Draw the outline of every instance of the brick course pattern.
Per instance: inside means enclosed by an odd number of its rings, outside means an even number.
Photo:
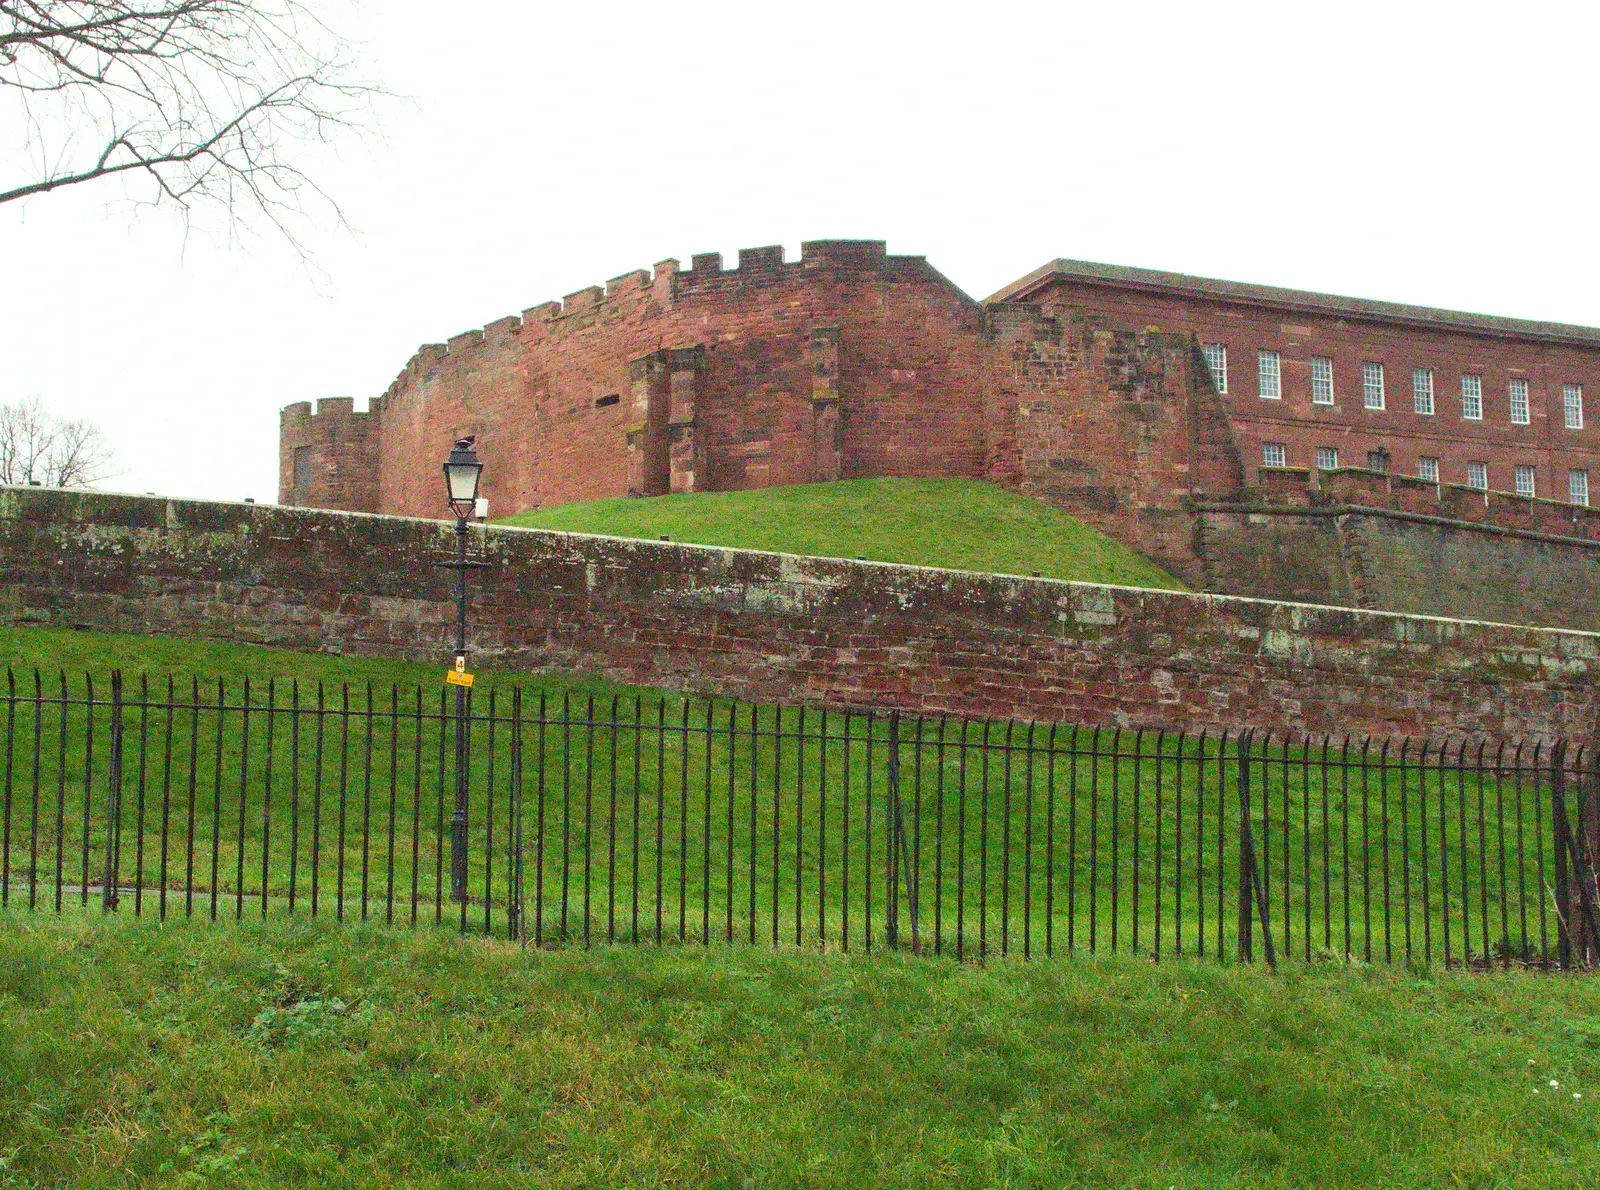
[[[1272,602],[480,526],[472,546],[491,565],[472,579],[471,648],[486,664],[587,673],[647,685],[761,699],[1064,722],[1192,729],[1249,726],[1293,731],[1591,738],[1600,708],[1600,636]],[[445,662],[454,628],[448,575],[431,564],[451,552],[450,525],[441,521],[8,487],[0,490],[0,604],[6,620],[201,637]]]
[[[988,299],[989,307],[1022,302],[1046,311],[1086,311],[1109,327],[1159,327],[1227,348],[1227,390],[1224,401],[1249,480],[1264,462],[1265,443],[1282,444],[1288,466],[1315,467],[1318,448],[1337,450],[1341,466],[1366,466],[1369,452],[1386,454],[1392,474],[1418,477],[1422,458],[1437,460],[1439,482],[1466,485],[1469,463],[1484,463],[1489,488],[1514,492],[1517,466],[1533,467],[1537,495],[1566,502],[1569,470],[1591,471],[1600,501],[1600,329],[1451,312],[1073,261],[1055,261]],[[1383,369],[1383,409],[1367,408],[1363,368],[1370,363]],[[1313,401],[1313,360],[1330,361],[1331,404]],[[1569,385],[1581,389],[1585,407],[1582,429],[1567,428],[1564,401]],[[1462,377],[1477,377],[1482,400],[1477,420],[1464,417]],[[1510,405],[1513,380],[1527,384],[1528,425],[1513,424]],[[1277,355],[1278,397],[1267,396],[1259,359],[1263,351]],[[1431,413],[1419,413],[1413,377],[1419,369],[1431,376]]]

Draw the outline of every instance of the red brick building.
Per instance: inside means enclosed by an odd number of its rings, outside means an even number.
[[[1370,467],[1455,483],[1586,503],[1591,471],[1600,482],[1600,448],[1588,403],[1600,396],[1600,330],[1478,316],[1059,259],[978,303],[919,257],[888,256],[881,241],[820,241],[789,262],[780,247],[745,250],[732,270],[715,253],[632,273],[423,349],[365,413],[345,399],[289,405],[281,417],[280,498],[283,504],[439,516],[439,463],[454,437],[475,432],[487,464],[483,486],[494,516],[591,497],[748,488],[874,475],[975,477],[1019,487],[1087,519],[1184,575],[1195,573],[1192,503],[1239,493],[1262,467]]]
[[[1046,310],[1088,310],[1111,325],[1190,330],[1203,346],[1246,463],[1324,469],[1355,467],[1386,470],[1431,481],[1586,503],[1590,471],[1600,483],[1600,329],[1476,315],[1058,259],[996,294],[986,304],[1028,303]]]

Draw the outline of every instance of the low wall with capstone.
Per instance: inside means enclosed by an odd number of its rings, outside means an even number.
[[[1207,505],[1196,512],[1197,553],[1203,558],[1205,588],[1258,598],[1283,599],[1402,613],[1600,631],[1600,542],[1360,506],[1313,508]]]
[[[480,667],[573,671],[639,684],[752,698],[1049,721],[1193,729],[1252,726],[1276,731],[1590,737],[1599,710],[1600,635],[1274,602],[475,525],[472,549],[490,565],[472,573],[471,644]],[[450,573],[432,565],[450,555],[452,527],[445,522],[239,504],[6,487],[0,490],[0,620],[188,636],[386,657],[447,660],[455,622]]]

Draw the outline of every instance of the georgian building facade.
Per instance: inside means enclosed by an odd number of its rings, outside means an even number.
[[[1016,302],[1090,311],[1109,325],[1182,329],[1194,333],[1234,426],[1245,467],[1370,468],[1428,480],[1587,505],[1591,481],[1600,482],[1600,329],[1499,318],[1065,260],[1057,261],[991,297],[988,304]]]

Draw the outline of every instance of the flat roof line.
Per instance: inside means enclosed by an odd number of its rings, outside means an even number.
[[[1052,280],[1086,281],[1121,288],[1161,291],[1279,308],[1498,336],[1562,341],[1600,347],[1600,328],[1560,323],[1517,319],[1194,276],[1180,273],[1058,258],[984,299],[985,307],[1023,301]]]

